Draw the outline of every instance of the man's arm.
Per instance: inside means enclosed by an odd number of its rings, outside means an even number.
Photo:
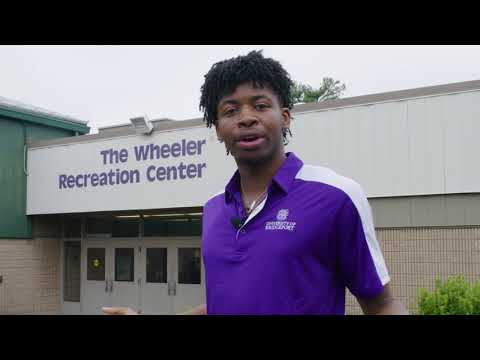
[[[139,313],[127,307],[103,307],[102,310],[104,314],[109,315],[139,315]],[[196,307],[192,309],[182,313],[175,315],[207,315],[206,303]]]
[[[202,305],[196,307],[192,309],[182,313],[178,314],[179,315],[207,315],[207,311],[206,304],[202,304]]]
[[[361,307],[365,315],[409,315],[408,311],[403,303],[394,298],[392,291],[388,283],[383,287],[383,291],[378,295],[374,297],[370,298],[356,298]]]

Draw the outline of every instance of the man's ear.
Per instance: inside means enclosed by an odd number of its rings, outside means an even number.
[[[220,135],[218,129],[218,128],[215,123],[215,129],[217,136],[218,141],[221,143],[223,143],[223,139]]]
[[[290,109],[286,108],[283,108],[282,111],[283,128],[289,129],[291,121],[291,116]]]

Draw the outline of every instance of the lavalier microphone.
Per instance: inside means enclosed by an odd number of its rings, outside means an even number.
[[[230,219],[230,220],[233,226],[236,230],[239,230],[243,225],[245,221],[245,219],[237,216],[235,216]]]

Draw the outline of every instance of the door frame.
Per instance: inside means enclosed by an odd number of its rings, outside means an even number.
[[[167,282],[174,280],[178,289],[178,248],[183,248],[197,247],[201,249],[201,236],[187,236],[169,237],[153,236],[151,237],[141,237],[139,246],[141,246],[143,250],[144,256],[146,259],[146,249],[150,244],[154,247],[163,247],[167,248],[167,254],[171,254],[170,249],[175,248],[174,259],[172,260],[169,255],[167,262]],[[200,286],[203,294],[201,296],[205,297],[205,271],[202,257],[200,257],[201,261],[201,282]],[[171,315],[175,314],[175,295],[171,297]],[[143,299],[143,294],[139,295],[141,307]],[[143,283],[145,283],[146,279],[142,277]],[[142,293],[142,288],[139,288],[139,292]],[[144,273],[142,268],[140,274]],[[145,267],[145,264],[141,265]]]
[[[60,304],[59,315],[78,315],[82,314],[82,286],[83,281],[82,274],[83,268],[82,264],[83,254],[82,238],[66,238],[62,237],[60,240],[60,244],[59,277],[59,286]],[[64,283],[65,261],[65,242],[79,242],[80,244],[80,298],[78,302],[64,301]]]
[[[81,237],[77,238],[66,238],[62,237],[60,243],[60,259],[59,274],[60,314],[65,315],[76,314],[74,315],[85,314],[86,304],[85,300],[87,282],[86,278],[87,274],[86,262],[87,250],[87,245],[93,241],[97,241],[105,243],[106,253],[106,258],[108,255],[108,247],[117,248],[119,243],[124,242],[126,247],[133,247],[136,258],[134,266],[140,270],[135,272],[135,283],[137,284],[138,300],[138,304],[141,309],[142,303],[142,286],[147,279],[142,275],[145,265],[140,259],[146,256],[146,249],[148,246],[157,247],[165,247],[168,249],[174,246],[178,249],[180,247],[201,247],[201,236],[163,237],[159,236],[145,237],[141,233],[139,237],[123,238],[118,238],[95,236],[86,237],[84,230],[84,221],[82,225]],[[65,242],[71,242],[73,241],[80,242],[80,302],[68,302],[64,301],[64,295],[65,247]],[[178,250],[176,250],[175,257],[173,261],[177,263],[168,267],[168,276],[167,280],[171,280],[173,270],[173,279],[178,285]],[[205,272],[202,256],[201,258],[201,282],[202,290],[205,294]],[[138,286],[137,275],[142,277],[142,285]],[[142,255],[138,256],[138,246],[142,247]],[[171,308],[173,313],[174,310],[173,299]],[[106,269],[106,278],[109,276],[107,267]],[[112,276],[114,276],[114,263],[113,268]],[[114,258],[114,251],[112,255]]]

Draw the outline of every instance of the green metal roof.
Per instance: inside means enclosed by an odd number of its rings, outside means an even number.
[[[0,116],[3,116],[15,119],[26,121],[43,125],[75,131],[81,134],[87,134],[90,129],[87,125],[86,121],[79,120],[72,117],[34,106],[2,97],[0,97]]]

